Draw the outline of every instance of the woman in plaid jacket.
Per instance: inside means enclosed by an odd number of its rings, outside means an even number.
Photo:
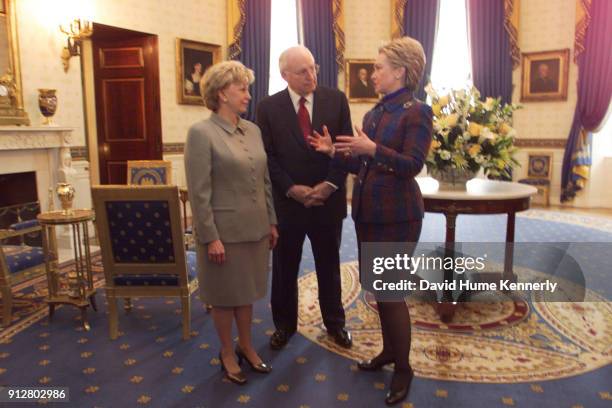
[[[364,116],[362,129],[356,128],[355,136],[336,136],[334,141],[324,127],[324,135],[315,134],[310,140],[311,145],[318,151],[334,158],[333,164],[346,168],[358,176],[354,186],[352,200],[352,212],[359,246],[364,242],[399,242],[416,243],[420,235],[424,210],[423,200],[415,176],[421,171],[432,140],[432,112],[429,106],[415,99],[411,94],[419,83],[425,64],[425,55],[420,42],[408,37],[403,37],[390,42],[380,48],[372,77],[377,93],[385,95],[378,104]],[[384,301],[377,299],[377,305],[380,317],[383,341],[383,350],[377,357],[357,364],[360,369],[369,371],[381,369],[386,364],[395,363],[395,370],[385,401],[389,406],[406,399],[414,375],[409,363],[411,335],[409,310],[404,300]]]

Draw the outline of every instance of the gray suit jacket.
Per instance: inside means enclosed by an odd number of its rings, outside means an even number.
[[[267,159],[259,129],[254,123],[241,119],[236,126],[226,121],[214,112],[209,119],[198,122],[189,129],[184,154],[187,183],[195,233],[200,244],[205,244],[217,239],[230,243],[258,241],[270,233],[270,224],[277,224],[272,198],[271,185],[267,165]]]

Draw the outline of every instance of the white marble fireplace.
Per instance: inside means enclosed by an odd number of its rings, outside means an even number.
[[[72,137],[72,128],[58,127],[33,127],[5,126],[0,128],[0,174],[6,174],[32,171],[36,173],[37,190],[38,198],[41,203],[41,211],[49,209],[49,188],[55,186],[57,182],[67,180],[75,174],[70,156],[70,148]],[[53,198],[57,209],[57,198]]]
[[[91,208],[91,198],[88,162],[80,162],[73,167],[70,151],[73,128],[48,126],[40,127],[10,126],[2,126],[0,130],[0,174],[8,174],[34,171],[36,175],[37,193],[41,211],[47,211],[49,207],[49,199],[53,199],[53,206],[56,210],[61,208],[55,193],[50,194],[48,189],[53,188],[59,182],[68,182],[74,185],[76,191],[75,196],[74,208]],[[66,257],[70,256],[70,239],[67,229],[58,231],[58,244],[60,248],[60,260],[65,260],[61,250],[65,241],[66,247]]]

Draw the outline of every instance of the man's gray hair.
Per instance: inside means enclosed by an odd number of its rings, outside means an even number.
[[[305,53],[311,56],[314,62],[314,57],[309,49],[301,45],[297,45],[289,48],[285,50],[280,54],[279,59],[279,70],[282,72],[287,69],[288,60],[291,55],[297,53]]]

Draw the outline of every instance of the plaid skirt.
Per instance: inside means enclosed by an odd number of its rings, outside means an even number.
[[[363,223],[355,222],[355,227],[359,247],[362,242],[417,242],[420,236],[422,225],[422,220],[417,221],[413,221],[389,224]]]
[[[409,255],[416,249],[416,244],[420,236],[422,225],[422,220],[389,224],[385,224],[365,223],[355,222],[355,226],[358,245],[358,259],[361,260],[361,244],[365,242],[405,242],[414,243],[407,252],[411,252]],[[360,282],[364,281],[361,268],[359,268]],[[372,293],[376,296],[378,293]]]

